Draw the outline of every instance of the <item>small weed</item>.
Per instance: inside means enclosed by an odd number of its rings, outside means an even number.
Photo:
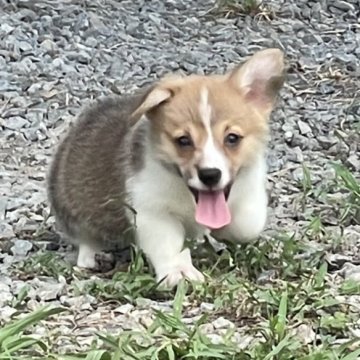
[[[226,17],[233,17],[246,15],[257,16],[261,16],[269,20],[273,17],[272,13],[263,3],[263,1],[255,0],[217,0],[214,8],[209,11],[210,14],[220,15]]]
[[[327,223],[340,226],[342,228],[349,225],[360,225],[360,181],[344,166],[339,164],[333,163],[331,168],[335,171],[334,178],[326,179],[315,186],[312,182],[312,176],[309,168],[303,163],[303,176],[298,186],[301,191],[298,201],[299,203],[299,216],[306,219],[308,223],[305,235],[310,239],[327,243],[331,243],[336,246],[341,242],[340,236],[335,236],[328,231],[326,227]],[[315,204],[316,211],[313,210]],[[308,209],[312,210],[309,213]]]
[[[54,252],[46,251],[48,252],[39,252],[28,258],[16,266],[14,270],[16,272],[20,272],[26,275],[27,278],[29,278],[41,275],[44,276],[48,276],[58,278],[59,274],[60,275],[64,276],[67,280],[71,278],[73,274],[73,268],[71,264],[62,259],[60,255]]]
[[[302,167],[303,172],[302,185],[303,194],[302,201],[302,210],[304,213],[306,205],[307,201],[307,198],[311,193],[313,189],[312,185],[311,174],[308,167],[303,162]]]
[[[108,345],[112,347],[116,355],[115,359],[148,359],[155,360],[170,359],[235,359],[235,355],[240,353],[235,344],[230,341],[226,341],[222,344],[213,344],[210,339],[201,333],[200,326],[205,322],[207,317],[203,316],[191,326],[185,324],[182,319],[182,315],[183,305],[188,288],[188,284],[183,280],[177,288],[174,300],[172,313],[166,313],[159,311],[155,311],[155,320],[146,333],[135,332],[131,331],[125,332],[117,339],[107,336],[101,336],[102,340]]]
[[[20,290],[15,299],[13,300],[12,305],[13,308],[17,308],[21,306],[25,302],[29,292],[30,288],[28,285],[24,285]]]
[[[306,230],[306,235],[311,239],[320,241],[323,237],[327,235],[326,227],[324,226],[320,217],[321,216],[315,216],[310,219],[310,222]]]
[[[336,185],[336,190],[345,194],[344,202],[340,208],[340,212],[339,217],[340,223],[347,224],[352,223],[356,224],[360,224],[360,182],[355,177],[348,169],[343,166],[338,164],[334,164],[336,175],[336,180],[335,187]]]
[[[87,293],[103,300],[113,300],[121,302],[128,302],[133,303],[136,298],[143,297],[156,297],[154,294],[156,291],[157,284],[154,280],[153,276],[149,274],[139,274],[135,275],[131,273],[120,272],[115,274],[111,280],[99,278],[92,279],[84,282],[74,284],[74,290],[76,295]]]
[[[113,300],[121,302],[134,302],[135,299],[141,297],[162,297],[167,294],[158,292],[157,291],[157,284],[154,278],[153,274],[149,273],[147,265],[145,263],[143,254],[140,251],[133,249],[132,254],[132,259],[127,272],[120,271],[115,273],[110,280],[108,280],[101,278],[96,278],[79,282],[75,282],[74,289],[76,294],[88,293],[99,298],[106,300]]]
[[[340,294],[345,295],[360,295],[360,283],[354,280],[352,280],[351,279],[343,282],[339,290]]]

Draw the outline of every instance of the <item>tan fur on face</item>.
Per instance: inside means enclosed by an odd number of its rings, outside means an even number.
[[[168,102],[156,108],[148,114],[151,121],[154,139],[154,143],[157,144],[158,154],[162,161],[177,164],[184,173],[188,172],[192,173],[201,156],[203,147],[207,139],[208,135],[199,111],[201,88],[208,89],[208,101],[211,108],[211,128],[214,139],[230,161],[232,176],[236,174],[241,166],[251,163],[253,157],[263,146],[266,141],[267,131],[267,123],[265,114],[258,110],[252,108],[242,97],[241,93],[236,89],[224,78],[217,78],[197,77],[190,78],[179,87],[172,88],[173,96]],[[243,138],[239,146],[230,149],[224,145],[224,137],[230,133],[240,134]],[[184,135],[190,135],[194,143],[194,148],[183,149],[176,145],[175,139]]]
[[[275,100],[276,95],[281,85],[280,79],[283,67],[282,54],[279,50],[271,49],[258,53],[242,66],[231,73],[223,76],[192,76],[181,78],[168,78],[159,83],[153,99],[165,98],[162,103],[157,102],[151,107],[151,101],[146,105],[151,108],[146,113],[150,121],[153,143],[156,144],[157,155],[161,161],[177,165],[183,174],[194,174],[199,166],[205,144],[209,135],[201,112],[203,99],[201,94],[205,91],[207,104],[209,108],[211,133],[218,148],[224,153],[230,164],[230,172],[233,178],[241,167],[250,165],[257,154],[262,153],[267,141],[268,129],[268,118]],[[237,146],[229,147],[224,142],[225,136],[230,133],[238,134],[243,138]],[[190,136],[193,142],[193,147],[182,148],[176,143],[176,139],[184,135]],[[271,71],[267,72],[266,64]]]

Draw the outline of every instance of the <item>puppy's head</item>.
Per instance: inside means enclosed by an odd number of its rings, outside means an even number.
[[[257,156],[261,155],[266,144],[268,131],[268,120],[278,92],[282,84],[284,64],[282,51],[275,49],[268,49],[257,53],[241,66],[229,73],[222,76],[190,76],[182,78],[171,78],[162,80],[151,90],[134,114],[135,119],[144,114],[150,120],[152,140],[156,148],[156,154],[161,161],[176,166],[187,185],[194,195],[199,207],[204,203],[203,216],[205,212],[219,213],[208,226],[214,228],[222,227],[229,219],[229,214],[221,217],[220,214],[228,211],[225,203],[232,184],[239,170],[252,164]]]

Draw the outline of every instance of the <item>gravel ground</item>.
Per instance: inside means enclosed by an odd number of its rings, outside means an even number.
[[[275,46],[285,51],[288,65],[287,81],[272,120],[272,137],[268,159],[269,169],[270,217],[265,237],[281,231],[297,233],[319,215],[326,233],[342,237],[342,244],[332,256],[355,267],[360,257],[360,227],[356,221],[339,224],[339,209],[315,196],[307,196],[306,190],[326,189],[336,176],[331,162],[343,163],[359,180],[360,170],[359,102],[360,88],[360,6],[358,0],[284,1],[266,1],[264,9],[256,15],[235,14],[214,8],[214,2],[208,0],[126,1],[104,0],[0,0],[0,267],[0,324],[7,321],[16,310],[13,301],[26,281],[29,286],[25,309],[32,310],[42,303],[62,304],[78,310],[75,321],[73,315],[64,315],[58,320],[34,331],[40,336],[51,328],[64,337],[55,343],[64,351],[85,348],[90,345],[95,329],[139,328],[150,319],[149,308],[169,308],[171,303],[148,300],[144,303],[117,305],[102,301],[91,295],[76,296],[65,277],[35,276],[27,278],[23,272],[11,270],[25,258],[45,249],[56,250],[66,257],[71,257],[70,248],[59,244],[47,203],[44,182],[48,165],[56,144],[82,107],[94,98],[112,93],[121,94],[151,82],[169,72],[222,73],[258,50]],[[78,337],[76,346],[65,338],[70,332]],[[194,310],[194,316],[202,311],[206,304]],[[227,327],[226,321],[211,328]]]

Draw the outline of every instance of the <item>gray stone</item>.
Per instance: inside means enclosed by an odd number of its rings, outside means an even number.
[[[295,147],[289,154],[289,160],[291,160],[297,163],[302,163],[304,160],[304,158],[302,150],[301,151],[300,147]]]
[[[69,60],[75,60],[81,63],[86,64],[91,60],[91,56],[85,51],[83,50],[79,50],[81,51],[75,51],[69,52],[67,56]]]
[[[38,16],[36,12],[29,8],[24,8],[26,7],[19,9],[16,14],[16,18],[20,20],[28,20],[35,21]]]
[[[274,154],[270,154],[267,158],[267,162],[269,169],[270,172],[277,171],[282,167],[284,163],[284,159],[276,156]]]
[[[136,299],[135,298],[135,302],[137,306],[142,307],[150,307],[152,304],[153,303],[152,300],[145,298],[140,297]]]
[[[291,143],[291,142],[293,138],[293,132],[291,131],[286,131],[284,135],[285,141],[289,143]]]
[[[25,119],[19,116],[14,116],[16,117],[11,117],[5,120],[5,127],[11,130],[18,130],[28,124],[28,121]]]
[[[12,211],[17,209],[23,205],[26,204],[26,200],[20,197],[16,197],[18,198],[9,198],[7,204],[7,211]]]
[[[293,179],[298,182],[299,182],[303,181],[304,177],[303,169],[300,167],[296,169],[292,172]]]
[[[206,303],[204,302],[200,304],[200,308],[202,312],[210,312],[214,310],[215,306],[215,305],[211,303]]]
[[[10,291],[10,289],[9,285],[2,283],[0,283],[0,309],[6,305],[12,300],[13,296]]]
[[[11,87],[9,81],[5,79],[0,79],[0,91],[6,91],[11,89]]]
[[[220,317],[218,318],[212,322],[212,326],[213,325],[215,329],[230,329],[235,327],[234,323],[229,320],[228,320],[223,317]]]
[[[100,34],[105,35],[109,35],[111,31],[107,28],[97,14],[90,12],[89,14],[89,18],[91,26]]]
[[[61,283],[53,284],[55,283],[46,283],[41,286],[37,291],[37,298],[41,301],[49,301],[57,299],[62,293],[65,289],[65,284]]]
[[[31,250],[33,246],[33,245],[30,241],[17,239],[14,241],[14,245],[11,247],[11,251],[14,256],[26,256]]]
[[[78,309],[82,308],[83,309],[93,309],[92,305],[96,304],[97,302],[96,298],[88,294],[72,297],[66,295],[60,296],[60,300],[61,304],[62,304],[69,307]]]
[[[207,336],[210,340],[212,344],[218,345],[219,344],[223,344],[224,342],[223,337],[217,334],[208,334]]]
[[[298,125],[300,132],[302,135],[306,135],[312,132],[312,131],[309,125],[306,123],[300,120],[299,122],[298,120]]]
[[[296,134],[294,134],[294,135],[291,142],[291,146],[293,147],[297,147],[297,146],[301,148],[302,150],[306,150],[308,147],[309,139],[304,136]]]
[[[343,275],[346,280],[351,280],[360,283],[360,267],[359,265],[355,265],[351,263],[345,263],[341,271]]]
[[[0,199],[0,225],[5,219],[5,212],[7,208],[7,206],[8,198],[5,196],[1,196]],[[0,229],[0,233],[1,235],[1,231]],[[1,224],[0,226],[1,228]]]
[[[18,46],[23,52],[27,52],[32,50],[33,48],[31,44],[29,42],[25,41],[20,41],[19,43],[18,41]]]
[[[271,282],[275,279],[276,279],[277,272],[274,270],[266,270],[268,271],[264,271],[258,276],[257,281],[260,284],[265,284]]]
[[[313,343],[315,341],[316,335],[311,325],[307,324],[301,324],[291,331],[292,335],[296,337],[299,341],[305,345]]]
[[[40,45],[40,47],[46,51],[47,53],[51,54],[55,54],[58,49],[58,45],[57,47],[56,43],[49,39],[45,39]]]
[[[359,170],[360,172],[360,160],[359,155],[355,154],[352,154],[346,161],[347,164],[354,170],[358,172]]]
[[[7,23],[4,23],[0,25],[0,32],[2,32],[6,34],[7,35],[11,33],[14,29],[14,27]]]
[[[0,307],[0,320],[4,321],[5,322],[9,322],[11,319],[12,315],[14,315],[17,311],[16,309],[11,307],[12,306],[5,305],[7,306]]]
[[[350,3],[351,2],[339,0],[336,0],[332,2],[331,5],[336,8],[345,11],[355,11],[355,6]]]
[[[131,304],[125,304],[118,307],[113,311],[115,312],[123,314],[127,314],[131,312],[134,308],[135,307]]]
[[[212,334],[214,331],[214,326],[212,324],[206,323],[205,324],[201,324],[199,327],[201,333],[204,334]]]
[[[349,146],[343,141],[339,141],[339,142],[329,148],[328,153],[331,155],[338,156],[344,154],[346,157],[347,159],[349,151]]]
[[[14,234],[13,228],[10,224],[6,223],[3,219],[3,221],[0,221],[0,239],[11,239],[15,237],[15,232]]]
[[[332,146],[338,142],[338,140],[336,137],[332,136],[319,136],[316,138],[319,144],[326,150],[327,150]]]

